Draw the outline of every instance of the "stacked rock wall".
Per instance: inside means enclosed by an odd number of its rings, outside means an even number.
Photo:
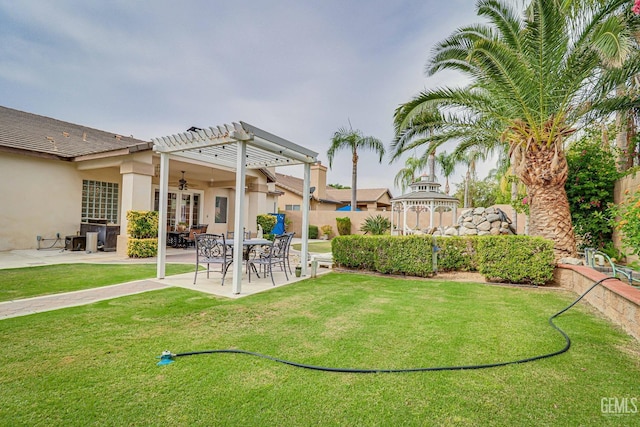
[[[442,234],[450,236],[483,235],[516,234],[511,221],[504,211],[498,208],[493,207],[487,208],[477,207],[479,208],[470,209],[463,211],[457,221],[457,225],[445,228]],[[437,231],[433,234],[439,235]]]

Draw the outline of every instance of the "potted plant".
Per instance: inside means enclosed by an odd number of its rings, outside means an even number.
[[[186,222],[178,222],[177,226],[176,227],[176,231],[180,232],[184,232],[186,230],[187,224]]]
[[[321,234],[320,238],[323,240],[328,240],[333,231],[331,225],[324,225],[319,229],[321,230]]]

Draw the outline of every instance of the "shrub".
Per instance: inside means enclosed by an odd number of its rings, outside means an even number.
[[[320,227],[320,228],[322,235],[326,235],[329,236],[332,234],[333,230],[331,225],[324,225]]]
[[[135,258],[145,258],[157,256],[158,248],[158,238],[140,239],[129,238],[127,246],[127,253],[128,257]]]
[[[261,226],[264,234],[270,234],[277,222],[277,217],[273,215],[267,214],[261,214],[256,216],[256,223]]]
[[[436,245],[439,247],[437,267],[439,271],[477,271],[478,267],[477,244],[478,236],[468,236],[464,237],[453,236],[449,237],[436,237]]]
[[[142,258],[153,257],[157,255],[158,247],[158,211],[127,211],[127,232],[129,236],[127,244],[127,256],[134,258]]]
[[[631,250],[633,254],[640,255],[640,188],[633,193],[626,190],[624,196],[624,200],[618,205],[610,205],[608,209],[611,218],[610,222],[617,230],[621,232],[621,240],[624,247]]]
[[[439,249],[438,256],[438,269],[445,271],[473,271],[477,269],[488,279],[495,281],[541,285],[551,281],[554,265],[553,242],[532,236],[483,236],[461,237],[433,237],[428,235],[412,236],[352,236],[338,236],[332,240],[333,259],[336,265],[353,269],[362,269],[388,274],[404,274],[424,277],[433,274],[433,245],[435,241]]]
[[[567,151],[568,177],[565,186],[569,203],[572,220],[580,249],[584,247],[595,247],[601,249],[612,237],[612,227],[601,213],[606,206],[614,201],[614,191],[615,181],[621,176],[616,167],[615,154],[610,150],[602,147],[602,129],[598,126],[595,130],[587,130],[585,136],[571,144]]]
[[[404,274],[414,276],[426,277],[433,274],[433,241],[431,236],[427,235],[414,235],[410,236],[400,236],[393,238],[380,237],[376,239],[378,243],[375,259],[375,271],[385,274]]]
[[[346,235],[350,235],[351,233],[351,221],[349,217],[344,217],[340,218],[336,218],[337,227],[339,235],[343,236]]]
[[[308,235],[309,239],[317,239],[319,234],[318,226],[314,225],[309,225],[308,228]]]
[[[383,235],[391,228],[391,224],[389,219],[379,214],[374,217],[370,216],[366,218],[360,228],[360,230],[366,234],[379,235]]]
[[[140,239],[153,238],[158,236],[159,218],[157,211],[127,211],[127,232],[130,237]]]
[[[484,236],[478,239],[479,271],[487,280],[514,283],[528,283],[536,285],[542,285],[552,280],[555,264],[553,250],[553,242],[540,237],[522,236]]]
[[[337,265],[353,269],[374,270],[376,250],[378,245],[378,240],[372,237],[366,236],[350,235],[352,236],[335,237],[331,242],[332,252],[334,261]]]

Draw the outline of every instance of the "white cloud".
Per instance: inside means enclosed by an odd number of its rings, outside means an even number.
[[[182,131],[192,125],[207,126],[243,120],[318,152],[324,164],[331,134],[351,121],[354,127],[389,144],[393,136],[393,112],[397,106],[427,86],[454,83],[455,75],[425,77],[423,70],[432,47],[459,26],[477,21],[470,0],[423,0],[354,2],[350,1],[239,0],[231,1],[92,1],[0,0],[0,90],[3,94],[3,105],[145,139]],[[403,165],[403,160],[389,165],[386,158],[380,166],[372,153],[362,152],[359,168],[359,187],[393,187],[393,177]],[[333,183],[350,184],[351,156],[345,152],[336,159],[327,179]]]

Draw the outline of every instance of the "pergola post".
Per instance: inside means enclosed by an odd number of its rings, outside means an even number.
[[[310,202],[310,169],[311,165],[305,162],[304,167],[303,194],[303,201],[302,228],[301,232],[302,236],[301,258],[300,262],[302,267],[301,274],[306,277],[307,273],[308,243],[309,216]]]
[[[162,152],[160,153],[159,202],[159,217],[158,240],[157,269],[157,279],[165,279],[166,246],[167,242],[167,222],[168,214],[167,210],[168,198],[168,185],[169,163],[169,154]]]
[[[236,176],[235,207],[234,230],[233,276],[233,283],[232,292],[239,295],[241,291],[241,286],[243,263],[243,241],[244,235],[243,231],[244,225],[245,198],[246,148],[247,144],[245,140],[237,140]]]

